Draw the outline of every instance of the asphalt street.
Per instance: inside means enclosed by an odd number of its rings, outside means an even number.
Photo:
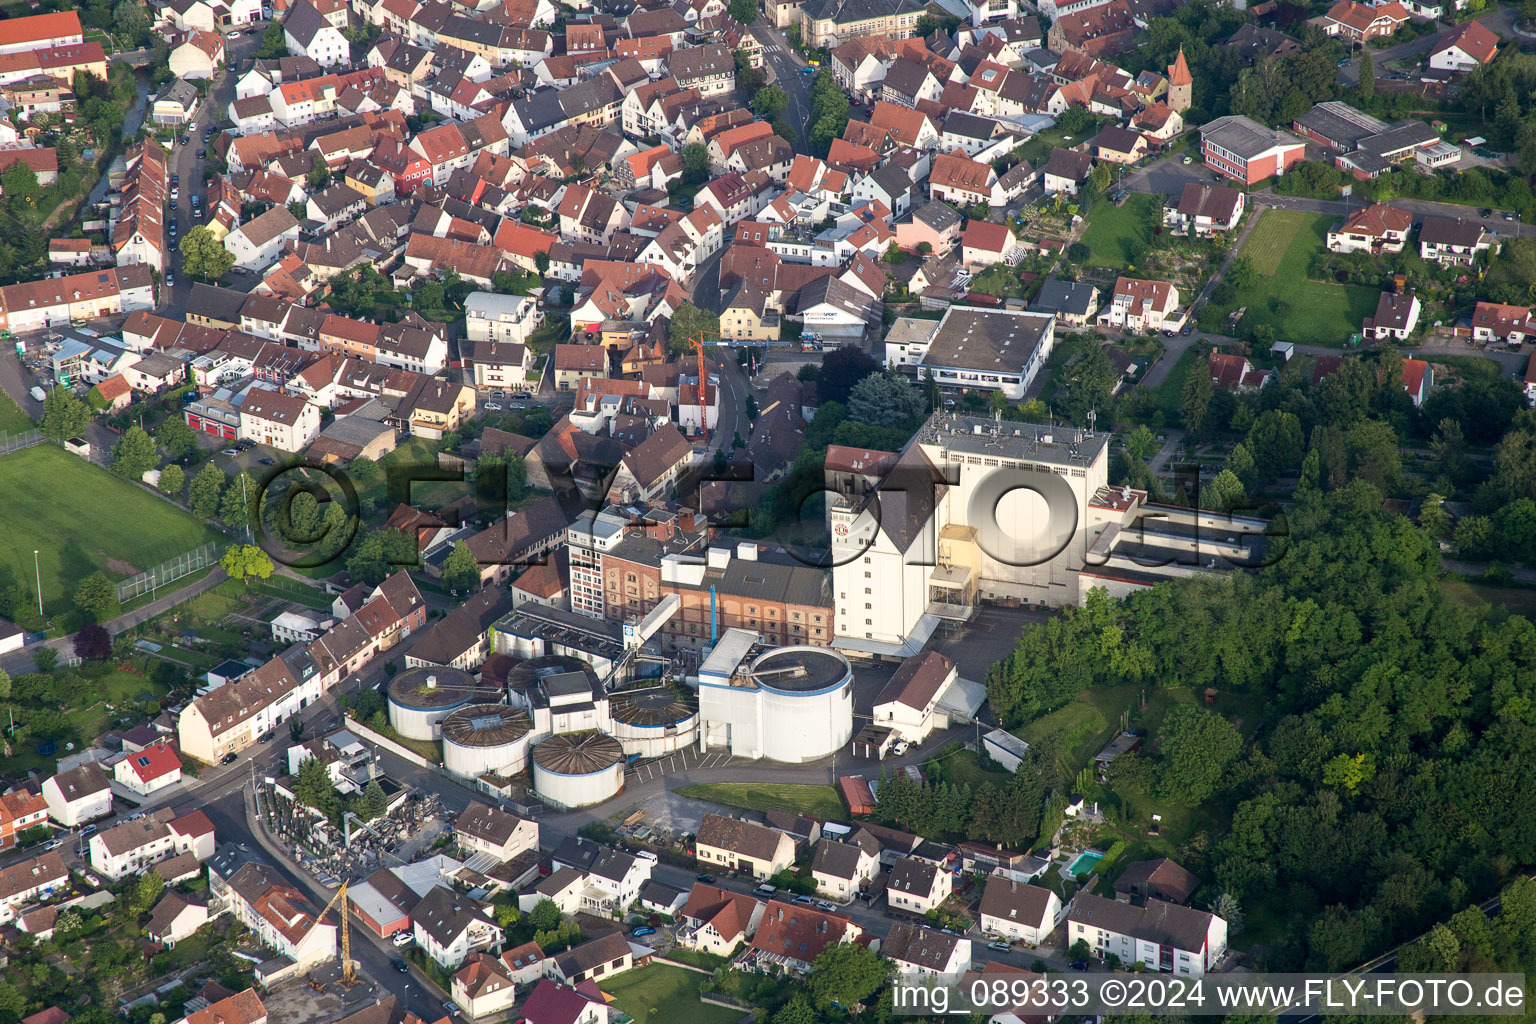
[[[782,88],[790,96],[785,116],[798,132],[800,137],[795,152],[808,153],[808,123],[810,115],[809,85],[813,75],[805,73],[806,63],[790,46],[783,34],[761,17],[750,29],[762,46],[769,82]]]

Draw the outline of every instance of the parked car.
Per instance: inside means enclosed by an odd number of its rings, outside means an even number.
[[[1010,952],[1012,947],[1009,943],[1001,941],[995,941],[988,944],[987,947],[990,950],[1000,952]]]
[[[814,905],[815,901],[810,896],[804,895],[795,896],[794,903],[800,905]]]
[[[391,939],[393,945],[397,947],[402,947],[410,945],[414,940],[413,933],[409,930],[397,932]]]
[[[274,738],[274,734],[271,730],[262,734],[258,739],[258,743],[263,744],[270,743]]]
[[[637,928],[631,933],[635,937],[642,937],[655,934],[656,929],[651,927],[644,927]]]
[[[507,408],[511,410],[522,410],[527,408],[526,404],[521,402],[508,403]]]
[[[1190,334],[1192,330],[1191,326],[1185,325],[1180,332],[1181,335],[1186,336]]]
[[[1078,971],[1088,971],[1088,965],[1086,961],[1073,961],[1068,965],[1071,970]]]
[[[903,740],[897,743],[893,748],[893,754],[897,756],[904,755],[910,748],[910,742]]]
[[[234,752],[230,752],[221,759],[221,764],[226,765],[235,763],[238,759],[238,753]]]
[[[80,828],[78,835],[83,838],[91,835],[98,831],[98,827],[96,824],[88,824]]]
[[[532,393],[527,391],[520,391],[512,394],[511,397],[515,399],[527,400],[533,397]]]
[[[648,850],[641,850],[634,855],[638,858],[643,859],[653,862],[659,861],[658,854]]]
[[[820,909],[827,912],[832,912],[836,910],[835,905],[828,901],[823,900],[815,902],[815,905]]]
[[[165,281],[167,287],[173,287],[175,283],[175,277],[174,272],[167,270]]]
[[[492,401],[485,403],[484,408],[490,411],[501,411],[503,408],[502,403]]]
[[[1185,166],[1192,164],[1193,160],[1192,156],[1186,155],[1182,158],[1182,162]]]
[[[1512,221],[1516,220],[1514,212],[1505,212],[1503,215],[1503,219],[1506,221]]]
[[[63,844],[63,840],[59,839],[52,839],[43,844],[43,851],[50,851],[60,848]]]
[[[508,394],[502,389],[495,389],[489,394],[494,398],[505,398]]]
[[[403,958],[396,957],[391,959],[391,964],[398,972],[407,973],[409,969],[407,962]]]
[[[697,881],[707,884],[714,884],[716,880],[713,876],[706,874],[701,874],[697,876]]]
[[[229,457],[237,457],[240,453],[237,449],[230,447],[222,450],[219,454]]]

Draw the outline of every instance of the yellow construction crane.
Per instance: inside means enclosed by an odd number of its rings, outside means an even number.
[[[350,955],[349,932],[349,917],[345,900],[348,889],[347,883],[343,882],[338,890],[318,916],[317,921],[322,920],[331,909],[340,900],[341,904],[338,910],[340,921],[342,964],[342,983],[348,985],[357,983]]]

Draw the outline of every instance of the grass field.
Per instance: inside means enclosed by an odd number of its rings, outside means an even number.
[[[1182,422],[1182,411],[1183,387],[1188,374],[1199,358],[1199,352],[1192,346],[1184,351],[1158,386],[1158,404],[1167,422],[1173,423]]]
[[[1379,296],[1375,289],[1311,280],[1306,277],[1313,255],[1324,248],[1327,232],[1337,219],[1331,215],[1272,210],[1265,212],[1241,252],[1250,259],[1258,275],[1253,286],[1238,294],[1232,308],[1247,307],[1243,322],[1249,330],[1260,324],[1270,324],[1277,340],[1308,344],[1343,344],[1351,333],[1358,331],[1362,320],[1373,313]]]
[[[1033,745],[1053,734],[1061,734],[1063,759],[1073,773],[1085,766],[1119,728],[1121,712],[1133,708],[1139,688],[1132,685],[1112,687],[1097,687],[1081,692],[1072,702],[1016,730],[1018,736]]]
[[[7,395],[0,391],[0,434],[14,435],[33,430],[36,425],[18,405]]]
[[[1088,226],[1080,240],[1090,248],[1089,265],[1125,269],[1131,265],[1131,247],[1136,246],[1143,250],[1151,243],[1157,212],[1161,207],[1161,196],[1135,194],[1129,197],[1123,205],[1117,207],[1107,199],[1096,201],[1089,215]]]
[[[1536,589],[1520,587],[1504,587],[1450,580],[1443,582],[1447,595],[1452,599],[1465,606],[1475,606],[1485,603],[1502,606],[1515,613],[1527,616],[1536,615]]]
[[[188,549],[220,539],[219,535],[176,507],[53,445],[41,445],[0,458],[0,535],[0,563],[22,581],[34,578],[33,549],[38,551],[45,608],[51,615],[67,608],[75,582],[99,568],[115,579],[143,570]]]
[[[612,995],[616,1006],[620,1011],[639,1021],[677,1022],[686,1021],[690,1024],[731,1024],[742,1016],[741,1011],[699,1002],[699,988],[707,976],[664,964],[652,964],[631,970],[601,983],[602,990]]]
[[[836,789],[830,786],[790,784],[748,783],[717,783],[686,786],[677,791],[680,796],[758,811],[778,810],[791,811],[826,820],[846,817],[846,809]]]

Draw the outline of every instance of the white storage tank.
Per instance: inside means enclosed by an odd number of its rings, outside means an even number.
[[[697,740],[699,716],[696,698],[682,695],[668,686],[658,686],[611,694],[610,709],[613,735],[619,740],[626,754],[647,757],[661,756],[692,745]]]
[[[440,738],[440,722],[454,711],[469,704],[494,699],[494,695],[479,688],[470,673],[458,669],[443,667],[421,667],[400,672],[387,684],[388,714],[391,726],[402,736],[414,740],[431,741]]]
[[[735,756],[801,763],[829,756],[848,743],[853,735],[852,669],[845,657],[825,647],[797,646],[772,649],[747,663],[742,658],[712,674],[700,670],[700,745],[705,749],[727,749]]]
[[[533,748],[532,776],[535,793],[545,802],[561,808],[572,808],[598,804],[618,794],[622,787],[625,756],[618,739],[598,732],[557,734]]]
[[[502,704],[472,704],[457,709],[440,722],[444,766],[456,775],[471,779],[487,773],[509,777],[526,769],[531,726],[529,716],[520,709]]]

